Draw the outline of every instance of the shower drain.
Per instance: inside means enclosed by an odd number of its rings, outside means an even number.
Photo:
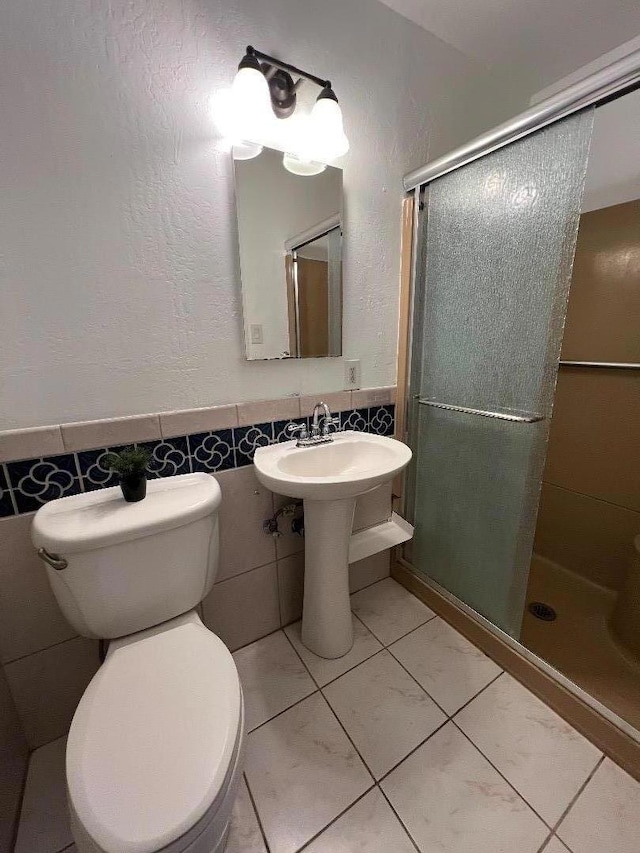
[[[554,621],[557,615],[555,609],[551,606],[543,602],[535,601],[528,604],[528,609],[531,614],[537,618],[544,621]]]

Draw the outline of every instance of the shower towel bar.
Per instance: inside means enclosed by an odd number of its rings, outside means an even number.
[[[419,404],[436,408],[468,414],[520,423],[534,423],[544,420],[544,415],[523,413],[519,414],[506,411],[490,411],[441,403],[431,400],[423,399],[418,396],[416,398]]]
[[[640,370],[640,363],[618,362],[577,361],[575,360],[560,360],[560,366],[565,366],[589,368],[619,369]]]

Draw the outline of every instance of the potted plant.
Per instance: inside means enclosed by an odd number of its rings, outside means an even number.
[[[151,457],[150,451],[140,446],[124,448],[120,453],[109,453],[105,460],[106,466],[118,475],[124,499],[129,502],[136,502],[144,499],[146,492],[146,479],[147,467]]]

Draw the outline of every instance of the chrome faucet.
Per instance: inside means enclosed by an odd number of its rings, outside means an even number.
[[[334,437],[330,434],[331,425],[339,429],[341,420],[337,417],[332,417],[329,407],[324,401],[315,404],[312,415],[312,420],[310,432],[307,430],[306,425],[289,424],[288,431],[291,435],[298,434],[297,447],[305,447],[332,442]]]

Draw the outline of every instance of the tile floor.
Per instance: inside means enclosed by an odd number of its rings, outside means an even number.
[[[471,644],[393,580],[386,579],[352,595],[356,639],[352,651],[339,661],[323,661],[300,644],[298,623],[237,651],[234,655],[244,687],[249,731],[245,776],[235,808],[228,853],[413,853],[636,853],[640,850],[640,785]],[[32,756],[16,853],[74,852],[64,801],[64,742],[63,738],[37,750]]]

